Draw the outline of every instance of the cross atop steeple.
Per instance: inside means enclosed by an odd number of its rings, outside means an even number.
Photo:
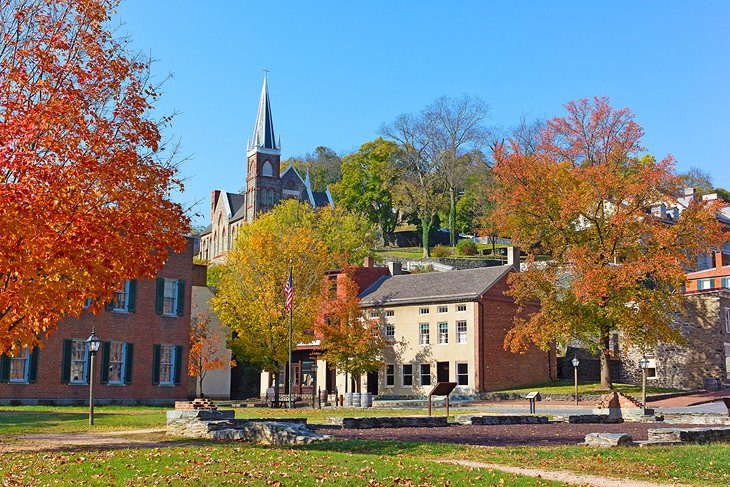
[[[266,65],[264,69],[263,70],[263,72],[265,73],[265,77],[266,79],[269,71],[270,73],[270,71]]]
[[[261,149],[273,151],[280,151],[280,142],[278,145],[275,135],[269,94],[267,77],[269,70],[266,66],[263,71],[265,75],[256,119],[253,134],[247,146],[247,152],[256,151]]]

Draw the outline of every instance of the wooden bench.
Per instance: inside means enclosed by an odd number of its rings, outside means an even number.
[[[278,405],[276,399],[276,394],[274,388],[268,388],[266,392],[266,401],[269,407],[282,407],[282,405],[288,405],[290,396],[291,395],[287,394],[279,393],[278,398]],[[301,395],[295,394],[291,396],[292,405],[294,405],[302,400]]]

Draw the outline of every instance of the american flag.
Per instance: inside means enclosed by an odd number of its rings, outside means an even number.
[[[291,310],[294,294],[291,271],[286,284],[284,288],[286,295],[286,311],[288,312]]]

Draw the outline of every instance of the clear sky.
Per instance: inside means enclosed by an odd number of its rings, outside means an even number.
[[[253,127],[265,66],[270,67],[269,82],[275,128],[282,141],[282,157],[304,154],[323,144],[345,154],[377,136],[379,127],[401,113],[417,111],[441,95],[477,94],[491,105],[491,124],[509,128],[522,116],[547,118],[563,113],[562,105],[573,98],[608,95],[615,107],[630,106],[645,131],[644,146],[659,158],[671,152],[682,170],[695,165],[713,173],[715,185],[730,188],[730,160],[726,153],[730,130],[730,1],[675,2],[671,1],[551,2],[383,1],[304,1],[124,0],[115,19],[123,23],[118,32],[132,35],[135,47],[150,53],[157,61],[154,68],[157,76],[174,75],[165,85],[159,108],[163,113],[178,112],[171,129],[191,158],[181,169],[187,179],[185,193],[174,197],[187,205],[197,201],[195,223],[208,219],[211,189],[237,191],[245,186],[245,143]]]

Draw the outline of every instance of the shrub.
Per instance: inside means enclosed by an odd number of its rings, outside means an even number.
[[[459,255],[468,256],[478,255],[478,249],[476,244],[472,241],[467,239],[463,239],[458,242],[456,247]]]
[[[438,244],[431,249],[431,256],[437,258],[448,257],[452,255],[452,248]]]

